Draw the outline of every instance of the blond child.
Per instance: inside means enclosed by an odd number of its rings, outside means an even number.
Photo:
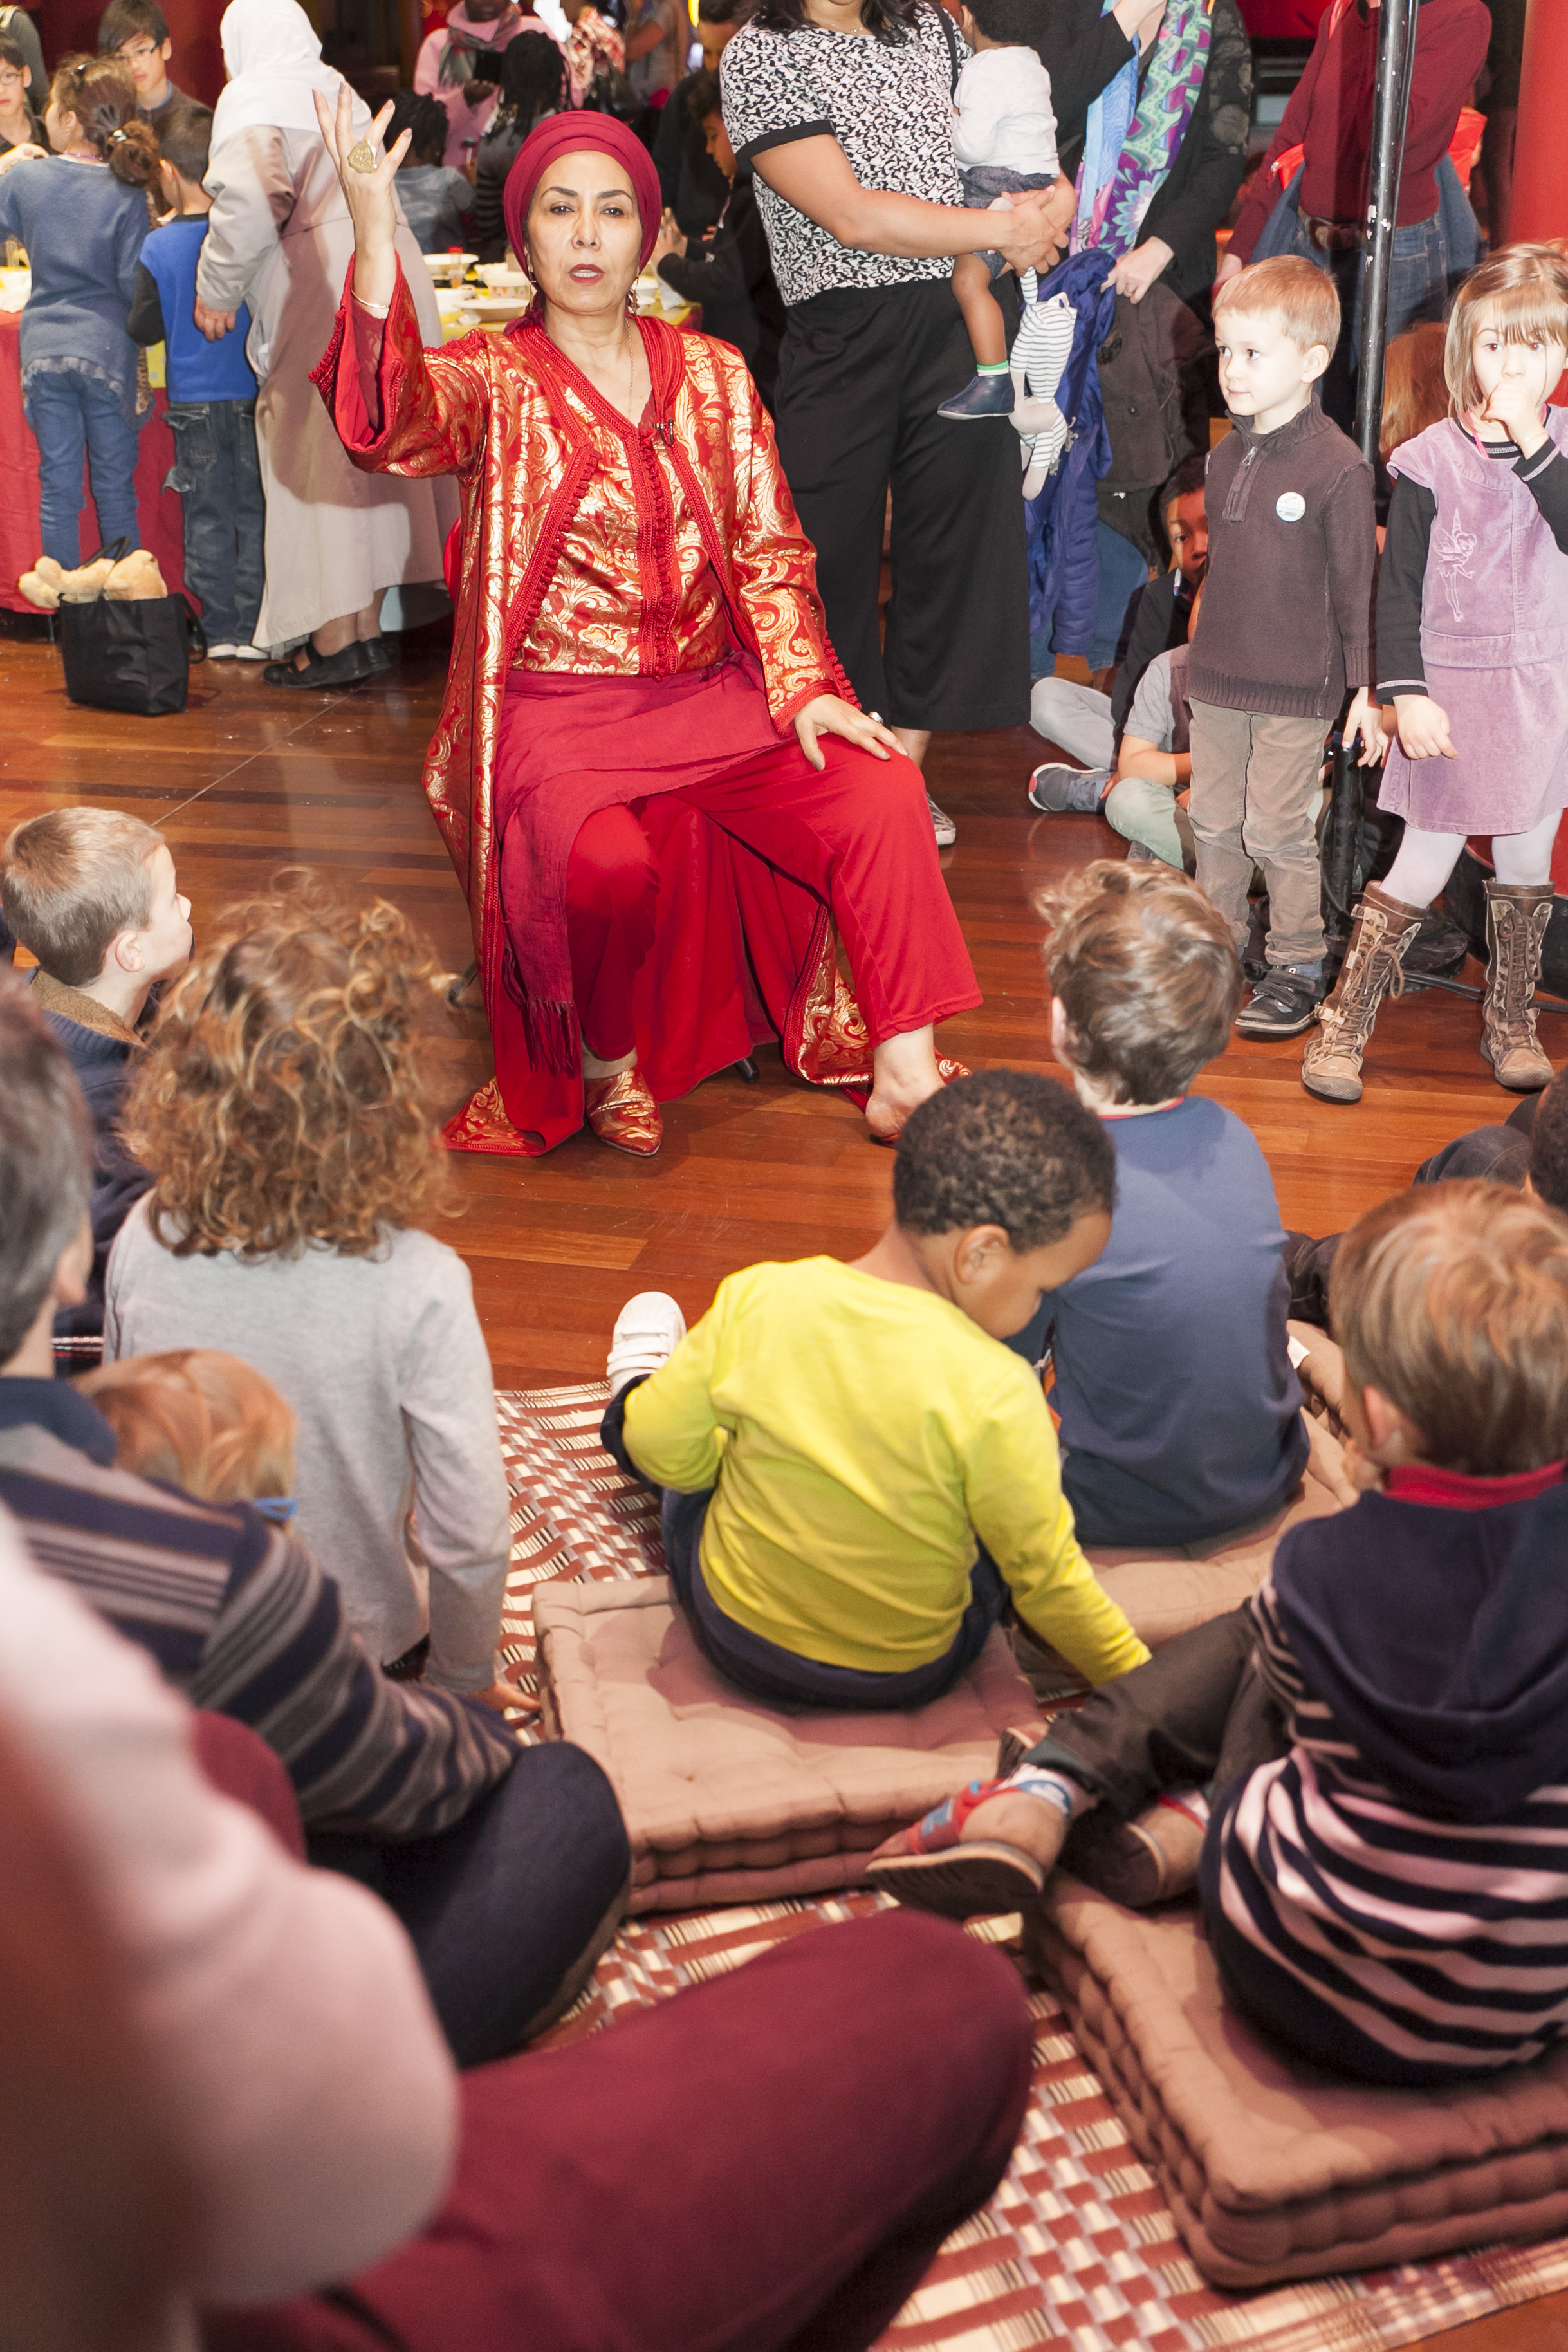
[[[120,1138],[122,1099],[133,1063],[141,1053],[152,992],[186,968],[193,947],[189,901],[179,892],[172,855],[158,832],[128,814],[88,807],[51,810],[16,827],[0,852],[0,906],[7,927],[37,962],[32,994],[71,1061],[92,1118],[96,1150],[90,1208],[95,1258],[84,1304],[60,1315],[56,1345],[63,1354],[95,1354],[102,1326],[107,1257],[129,1212],[151,1180]]]
[[[77,1390],[94,1403],[116,1433],[118,1465],[147,1478],[161,1479],[206,1501],[249,1501],[265,1517],[282,1523],[293,1515],[295,1416],[271,1384],[236,1357],[216,1349],[185,1349],[113,1361],[81,1375]]]
[[[1236,1024],[1245,1036],[1296,1035],[1311,1025],[1324,989],[1321,876],[1315,825],[1325,740],[1350,690],[1354,698],[1343,723],[1346,743],[1361,738],[1364,763],[1378,758],[1383,737],[1366,690],[1372,673],[1372,584],[1375,547],[1372,475],[1355,445],[1322,412],[1315,392],[1338,339],[1340,303],[1332,280],[1299,256],[1256,263],[1227,281],[1214,301],[1221,383],[1234,426],[1210,455],[1206,509],[1209,541],[1203,613],[1189,642],[1188,684],[1193,773],[1189,808],[1198,882],[1230,925],[1239,952],[1246,945],[1249,888],[1255,865],[1268,882],[1270,915],[1264,969]]]

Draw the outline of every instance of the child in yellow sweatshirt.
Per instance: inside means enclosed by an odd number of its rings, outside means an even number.
[[[864,1258],[758,1265],[727,1278],[689,1336],[674,1301],[654,1292],[632,1299],[616,1324],[603,1441],[622,1465],[663,1487],[666,1563],[700,1647],[727,1677],[770,1705],[902,1708],[931,1701],[953,1685],[1009,1609],[1096,1684],[1141,1664],[1148,1653],[1085,1561],[1061,1487],[1055,1434],[1036,1373],[1000,1343],[1035,1313],[1041,1296],[1095,1261],[1110,1234],[1115,1162],[1101,1125],[1057,1082],[999,1069],[959,1080],[920,1106],[896,1146],[894,1221]]]

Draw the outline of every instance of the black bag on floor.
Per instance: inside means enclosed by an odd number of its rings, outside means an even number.
[[[78,705],[147,716],[182,712],[186,709],[189,665],[205,658],[206,646],[201,625],[182,593],[121,602],[99,596],[91,603],[61,603],[57,618],[68,699]],[[121,540],[98,551],[119,560],[127,544]]]

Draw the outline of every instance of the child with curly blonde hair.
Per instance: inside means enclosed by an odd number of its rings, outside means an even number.
[[[418,1058],[418,1030],[437,967],[403,917],[384,901],[347,906],[300,873],[271,898],[227,909],[204,951],[172,991],[124,1110],[126,1139],[155,1180],[120,1232],[107,1273],[105,1360],[183,1348],[231,1350],[271,1381],[298,1416],[297,1526],[376,1658],[395,1665],[429,1633],[429,1678],[451,1692],[517,1704],[494,1664],[508,1547],[508,1509],[488,1359],[464,1262],[419,1225],[439,1207],[443,1161]]]

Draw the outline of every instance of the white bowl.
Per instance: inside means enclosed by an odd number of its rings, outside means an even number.
[[[458,281],[477,260],[474,254],[440,253],[423,256],[433,279],[453,282]]]
[[[528,287],[528,281],[524,272],[506,263],[478,265],[476,274],[486,286],[494,291],[521,291]]]

